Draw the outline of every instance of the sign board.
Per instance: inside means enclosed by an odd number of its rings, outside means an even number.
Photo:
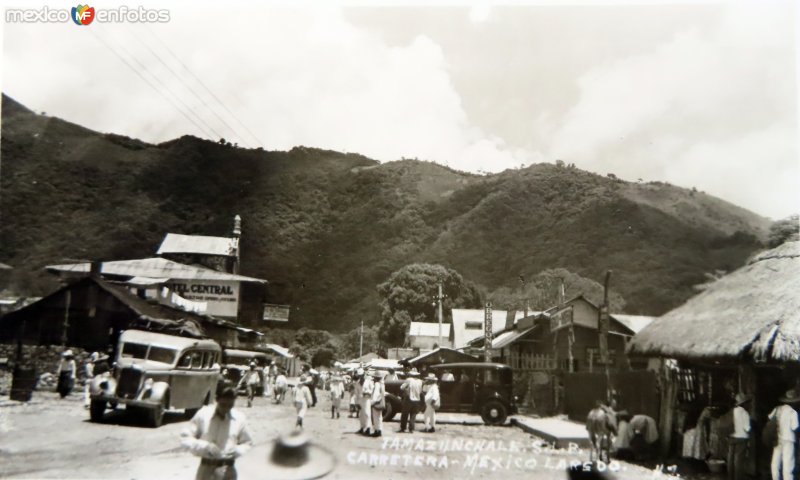
[[[289,305],[264,304],[263,321],[270,321],[287,322],[289,321],[290,307]]]
[[[197,302],[205,302],[207,306],[205,314],[222,317],[236,318],[238,314],[239,296],[239,282],[233,281],[180,280],[173,280],[165,286],[185,299]]]

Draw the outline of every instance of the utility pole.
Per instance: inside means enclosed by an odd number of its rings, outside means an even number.
[[[441,279],[438,283],[438,293],[437,297],[438,305],[438,346],[441,347],[442,345],[442,332],[443,310],[442,304],[443,296],[442,289],[443,285]]]
[[[609,316],[609,284],[612,271],[607,269],[604,284],[604,296],[603,303],[600,308],[598,325],[599,335],[599,342],[600,358],[604,366],[605,373],[607,378],[607,384],[610,391],[610,381],[609,368],[608,335],[610,319]]]
[[[363,324],[363,320],[361,321],[360,330],[360,342],[359,353],[359,357],[363,356],[363,328],[364,328]]]
[[[484,362],[491,362],[491,350],[493,339],[492,310],[492,302],[486,302],[485,308],[484,331]]]
[[[526,282],[524,275],[519,275],[519,279],[521,284],[521,292],[523,296],[523,314],[524,312],[523,318],[527,318],[528,314],[529,301],[525,292]]]

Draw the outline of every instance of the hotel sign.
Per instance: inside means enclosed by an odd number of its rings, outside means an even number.
[[[198,281],[190,280],[174,280],[165,285],[171,290],[187,300],[198,302],[205,302],[207,305],[206,313],[213,316],[228,317],[234,318],[238,316],[239,294],[239,282],[233,281],[210,281],[202,280]]]

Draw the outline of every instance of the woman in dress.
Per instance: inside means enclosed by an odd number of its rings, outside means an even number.
[[[62,354],[58,367],[58,377],[57,390],[61,398],[63,398],[70,394],[74,386],[75,379],[76,379],[77,368],[72,350],[65,350]]]

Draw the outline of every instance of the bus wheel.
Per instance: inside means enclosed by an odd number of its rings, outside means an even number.
[[[153,428],[157,428],[162,425],[168,399],[169,398],[165,395],[160,403],[156,406],[152,408],[148,409],[148,424]]]
[[[98,400],[92,399],[90,405],[90,420],[93,422],[100,422],[103,420],[104,414],[106,407],[106,400]]]

